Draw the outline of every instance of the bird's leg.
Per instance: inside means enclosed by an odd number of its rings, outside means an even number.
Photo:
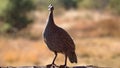
[[[56,66],[54,62],[55,62],[57,56],[57,52],[54,52],[55,56],[52,62],[52,64],[47,65],[47,68],[50,68],[52,66]]]
[[[67,55],[65,55],[65,64],[64,64],[66,67],[67,63]]]
[[[65,65],[67,65],[67,55],[65,53],[65,64],[64,65],[60,65],[60,68],[69,68]]]
[[[56,64],[54,63],[56,59],[57,55],[57,52],[53,52],[55,53],[55,56],[52,63],[54,65]]]

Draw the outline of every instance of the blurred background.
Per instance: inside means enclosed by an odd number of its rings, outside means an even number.
[[[116,68],[120,68],[120,0],[53,0],[52,2],[55,8],[54,15],[54,17],[56,24],[65,29],[72,37],[76,45],[76,52],[78,59],[78,63],[76,64],[71,64],[68,60],[68,64],[69,66],[78,65],[94,65],[111,67]],[[37,65],[41,65],[41,66],[49,64],[53,61],[54,53],[49,50],[43,40],[42,36],[42,32],[45,28],[46,20],[48,16],[48,6],[50,2],[49,0],[0,0],[0,66],[18,66]],[[60,54],[59,55],[56,61],[57,65],[64,64],[64,56]]]

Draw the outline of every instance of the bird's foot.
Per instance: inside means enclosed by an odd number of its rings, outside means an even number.
[[[58,68],[70,68],[65,65],[60,65],[60,67]]]
[[[47,68],[54,68],[58,66],[54,64],[53,64],[49,64],[48,63]]]

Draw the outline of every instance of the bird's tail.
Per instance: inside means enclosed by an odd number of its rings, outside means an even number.
[[[71,63],[77,63],[77,57],[75,53],[76,52],[70,52],[68,55],[68,57]]]

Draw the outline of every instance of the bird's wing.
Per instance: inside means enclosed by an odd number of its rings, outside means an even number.
[[[60,29],[58,33],[59,33],[58,36],[59,34],[59,39],[61,42],[62,43],[66,45],[64,46],[66,46],[72,50],[75,50],[75,45],[72,39],[68,33],[64,30],[61,28]]]

